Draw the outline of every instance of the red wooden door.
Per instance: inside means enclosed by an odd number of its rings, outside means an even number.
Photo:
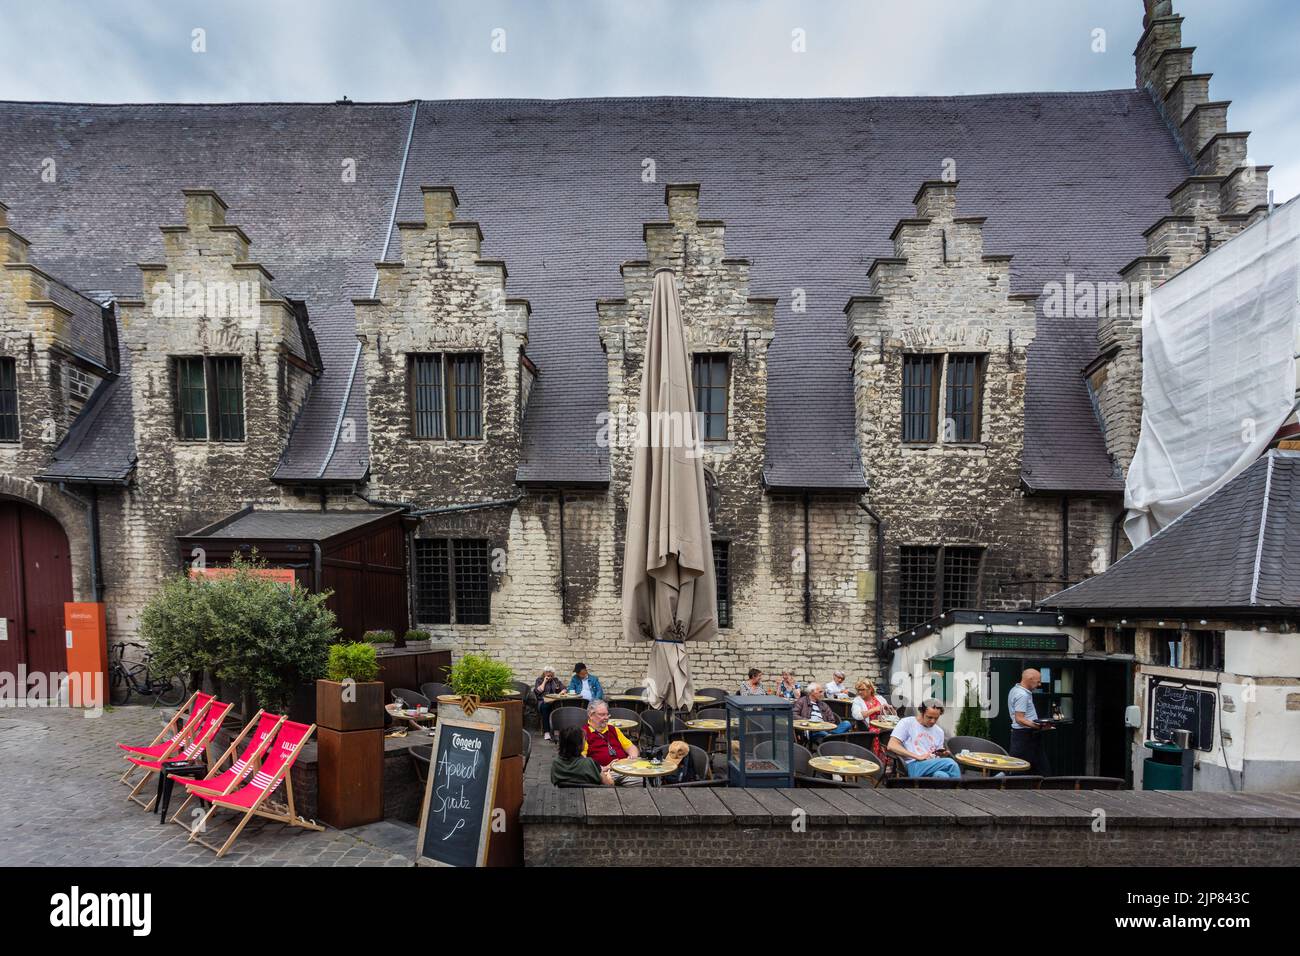
[[[66,649],[64,619],[64,603],[72,600],[71,567],[68,540],[62,528],[55,519],[31,506],[15,502],[0,502],[0,615],[8,619],[8,641],[0,642],[0,661],[16,672],[18,664],[25,663],[28,673],[56,674],[66,670]]]

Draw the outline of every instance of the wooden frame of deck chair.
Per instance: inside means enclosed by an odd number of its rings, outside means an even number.
[[[306,725],[286,720],[282,723],[273,743],[264,757],[260,768],[244,786],[226,795],[207,794],[199,790],[191,791],[199,798],[213,805],[191,828],[189,840],[216,852],[218,859],[225,854],[246,826],[255,816],[292,826],[319,831],[325,829],[322,825],[299,816],[295,808],[290,772],[300,753],[315,732],[316,724]],[[234,829],[220,847],[201,839],[200,834],[206,832],[207,821],[219,808],[242,814]],[[281,784],[285,784],[286,802],[283,806],[274,804],[270,800]]]
[[[186,787],[186,798],[169,820],[174,823],[180,823],[179,818],[184,808],[195,799],[197,791],[223,796],[229,794],[244,782],[249,773],[257,766],[264,753],[274,739],[280,727],[287,717],[260,710],[212,765],[204,778],[198,779],[182,776],[172,776],[173,781]],[[234,756],[240,744],[251,732],[252,736],[240,755]],[[221,770],[224,763],[233,758],[233,762],[227,769]]]
[[[183,725],[164,741],[165,737],[185,712],[181,707],[166,724],[150,745],[116,744],[124,753],[124,759],[151,757],[158,760],[170,759],[179,748],[180,744],[192,734],[213,703],[217,700],[215,696],[196,691],[190,699],[192,707]],[[129,787],[138,786],[130,779],[138,767],[131,762],[118,781]]]
[[[144,776],[129,793],[127,798],[148,810],[152,810],[158,797],[156,792],[147,802],[137,795],[150,781],[153,774],[162,772],[165,763],[171,760],[191,760],[204,753],[208,744],[220,728],[234,704],[214,700],[205,711],[200,727],[192,733],[188,743],[178,744],[179,738],[168,745],[178,745],[177,749],[160,757],[150,758],[143,756],[126,756],[128,761],[146,771]]]

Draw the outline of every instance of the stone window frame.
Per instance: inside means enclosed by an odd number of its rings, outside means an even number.
[[[479,442],[484,440],[485,430],[483,397],[485,354],[482,350],[446,350],[434,352],[411,352],[406,354],[407,436],[414,441]],[[424,414],[435,413],[439,421],[438,434],[421,434],[417,424],[420,413],[416,407],[415,368],[421,360],[436,361],[438,381],[426,387],[437,387],[441,401],[436,411],[430,410]],[[461,417],[467,413],[458,406],[461,389],[471,387],[476,390],[477,402],[471,413],[476,415],[474,434],[460,435]],[[468,386],[454,383],[453,364],[471,358],[477,361],[477,381]]]
[[[179,442],[197,444],[241,444],[247,441],[247,409],[242,355],[222,354],[179,354],[169,356],[175,437]],[[203,415],[204,433],[202,437],[185,434],[185,415],[181,395],[181,363],[198,363],[203,375],[202,390],[204,397]],[[234,368],[238,374],[238,390],[225,388],[221,380],[221,370],[223,366],[227,369]],[[223,404],[223,394],[228,397],[233,391],[237,403],[233,411]],[[238,433],[227,432],[227,423],[233,421],[238,423]]]
[[[22,440],[19,391],[17,385],[17,358],[4,356],[0,358],[0,443],[11,444],[20,444]],[[12,422],[12,434],[7,425]]]
[[[989,352],[954,347],[935,351],[910,350],[903,352],[902,369],[899,384],[900,415],[899,436],[903,446],[909,448],[946,447],[977,448],[984,446],[983,428],[985,423],[984,408]],[[947,439],[947,423],[951,420],[952,386],[950,375],[953,358],[973,359],[974,376],[971,386],[974,393],[971,437]],[[917,417],[920,413],[907,411],[909,389],[928,393],[928,421],[925,438],[909,438],[909,417]],[[908,367],[928,364],[931,369],[929,383],[908,385]],[[942,419],[944,427],[940,427],[940,407],[945,411]]]
[[[490,539],[466,536],[433,535],[415,538],[411,566],[411,586],[414,592],[417,625],[479,626],[492,624],[491,606],[492,584],[491,560],[492,548]],[[446,619],[435,619],[425,614],[430,605],[425,602],[423,592],[432,588],[431,596],[445,598]],[[471,600],[481,600],[481,614],[476,614],[474,620],[461,620],[461,606]],[[431,584],[423,579],[427,575],[435,579]],[[445,587],[445,594],[440,595],[436,592]],[[480,566],[470,566],[471,559]],[[420,553],[427,550],[433,553],[428,555]],[[465,574],[459,573],[464,565]],[[428,568],[430,560],[435,566]],[[425,550],[421,545],[431,546]]]
[[[692,390],[696,400],[697,413],[700,417],[700,430],[701,440],[713,444],[721,444],[730,440],[732,385],[732,378],[734,365],[731,352],[717,349],[702,349],[691,354]],[[710,384],[702,386],[699,382],[700,360],[705,360],[712,364],[720,360],[725,363],[726,369],[722,389],[724,393],[721,412],[705,412],[701,407],[699,400],[699,392],[701,388],[717,390],[719,386]],[[707,437],[710,416],[722,415],[722,437]]]

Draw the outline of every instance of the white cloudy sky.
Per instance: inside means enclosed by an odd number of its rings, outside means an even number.
[[[576,97],[668,94],[740,96],[862,96],[1124,88],[1134,84],[1132,51],[1141,30],[1141,0],[819,0],[591,0],[587,2],[480,0],[226,0],[220,3],[180,0],[93,2],[0,0],[0,99],[102,102],[294,101],[506,97]],[[1274,166],[1271,178],[1279,202],[1300,192],[1300,5],[1292,0],[1176,0],[1175,9],[1185,16],[1184,43],[1196,46],[1196,69],[1214,73],[1212,97],[1232,100],[1230,127],[1251,131],[1252,160]],[[791,35],[796,27],[807,32],[807,52],[792,52]],[[206,30],[206,53],[191,51],[194,28]],[[1106,52],[1093,52],[1093,30],[1106,30]],[[492,33],[505,30],[505,53],[492,52]]]

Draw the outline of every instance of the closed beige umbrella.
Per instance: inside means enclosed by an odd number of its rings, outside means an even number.
[[[716,588],[702,456],[690,365],[672,270],[660,269],[655,274],[639,403],[638,433],[629,495],[623,584],[624,634],[627,641],[653,641],[648,673],[649,702],[655,707],[689,708],[693,695],[685,641],[708,641],[716,635]]]

